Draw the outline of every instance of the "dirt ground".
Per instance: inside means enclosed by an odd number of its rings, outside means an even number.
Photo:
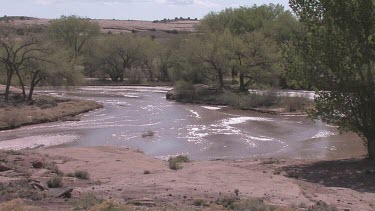
[[[43,149],[35,151],[7,152],[2,152],[0,166],[7,166],[10,170],[0,172],[0,181],[3,187],[0,202],[8,202],[21,194],[16,195],[5,185],[17,181],[23,181],[32,186],[33,196],[41,194],[41,198],[32,199],[26,194],[24,203],[30,205],[49,210],[70,210],[74,208],[71,201],[84,197],[89,193],[101,199],[123,204],[137,205],[139,209],[158,210],[198,210],[216,210],[225,208],[216,204],[219,198],[230,198],[234,196],[243,199],[260,199],[267,204],[285,208],[280,210],[305,210],[320,201],[336,207],[340,210],[358,210],[369,211],[375,209],[375,164],[361,158],[355,159],[314,162],[310,161],[294,160],[283,161],[271,159],[267,160],[233,161],[194,161],[182,164],[183,168],[179,170],[171,170],[168,166],[168,162],[155,159],[131,150],[106,147],[93,147],[91,148],[65,148]],[[56,173],[63,174],[63,188],[47,188],[46,181]],[[66,176],[77,170],[83,170],[89,173],[89,181]],[[70,188],[74,188],[69,199],[55,197]],[[45,167],[37,168],[33,167],[36,161],[41,161]]]

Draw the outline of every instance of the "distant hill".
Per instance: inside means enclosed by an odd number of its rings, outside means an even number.
[[[196,28],[200,22],[199,20],[186,20],[188,19],[180,20],[173,20],[165,22],[163,21],[150,21],[128,20],[111,20],[97,19],[92,21],[98,22],[101,27],[101,32],[111,34],[128,33],[138,33],[146,35],[153,35],[159,37],[168,38],[168,34],[182,34],[195,32]],[[16,29],[19,33],[26,32],[32,32],[36,33],[41,32],[46,28],[52,19],[46,19],[36,18],[21,16],[14,16],[10,17],[0,17],[0,28],[10,27]]]

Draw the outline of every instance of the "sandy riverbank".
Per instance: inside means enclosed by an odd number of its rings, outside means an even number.
[[[72,201],[80,199],[88,193],[92,193],[99,198],[106,200],[112,200],[121,204],[140,205],[142,210],[146,205],[151,206],[151,210],[179,210],[183,208],[189,210],[216,210],[224,208],[215,203],[221,198],[233,198],[235,189],[242,200],[255,198],[262,199],[265,203],[278,206],[280,210],[302,210],[315,204],[319,201],[323,201],[340,209],[361,210],[373,210],[375,198],[375,166],[367,161],[362,159],[338,160],[319,162],[296,160],[284,161],[271,160],[243,161],[196,161],[184,164],[182,169],[177,171],[169,169],[166,161],[158,160],[130,150],[105,147],[95,147],[91,148],[67,148],[45,149],[34,151],[24,151],[13,153],[1,153],[1,165],[8,167],[12,170],[0,172],[0,180],[2,185],[21,180],[39,184],[43,190],[37,188],[33,189],[44,196],[34,201],[26,198],[23,203],[47,209],[64,210],[70,210],[74,208]],[[50,171],[58,169],[65,175],[76,170],[86,170],[90,175],[90,180],[84,180],[63,176],[64,189],[47,189],[46,181],[56,173]],[[73,188],[71,199],[56,198],[56,193],[60,193],[67,188]],[[57,167],[47,169],[43,168],[37,169],[31,165],[36,161],[40,161],[48,166],[52,164]],[[1,202],[5,202],[17,197],[10,193],[6,194],[2,193]],[[203,203],[207,206],[194,206]]]

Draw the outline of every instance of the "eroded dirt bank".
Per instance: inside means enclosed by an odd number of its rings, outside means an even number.
[[[362,159],[337,160],[321,162],[301,161],[256,160],[248,161],[195,161],[183,164],[183,168],[177,171],[169,169],[167,162],[149,157],[139,152],[124,149],[105,147],[94,147],[90,148],[67,148],[45,149],[36,151],[2,152],[0,163],[2,167],[0,179],[2,186],[2,193],[1,202],[9,201],[14,198],[23,197],[25,204],[31,205],[50,210],[70,210],[76,207],[73,202],[81,200],[89,193],[104,200],[113,200],[117,203],[133,206],[138,205],[140,209],[161,210],[178,210],[183,208],[189,210],[212,210],[225,209],[216,203],[218,199],[235,197],[236,193],[240,199],[260,198],[268,204],[280,206],[282,210],[304,210],[319,201],[323,201],[342,210],[374,210],[375,192],[375,166],[367,161]],[[46,182],[57,173],[63,175],[63,188],[48,188]],[[21,195],[11,191],[8,185],[23,181],[23,187],[31,186],[29,191],[25,189]],[[78,170],[89,172],[89,181],[67,176]],[[73,189],[67,199],[57,197],[71,188]],[[29,196],[31,192],[33,196],[40,196],[31,200]],[[38,162],[42,162],[42,166],[34,166]]]

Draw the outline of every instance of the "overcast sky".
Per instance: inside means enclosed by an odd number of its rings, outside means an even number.
[[[234,7],[258,4],[257,5],[273,3],[276,4],[281,4],[288,8],[288,0],[0,0],[0,16],[8,15],[9,16],[27,16],[45,18],[57,18],[63,15],[70,15],[74,14],[80,16],[98,19],[116,19],[153,20],[167,18],[181,17],[201,18],[210,11],[219,11],[227,7]]]

